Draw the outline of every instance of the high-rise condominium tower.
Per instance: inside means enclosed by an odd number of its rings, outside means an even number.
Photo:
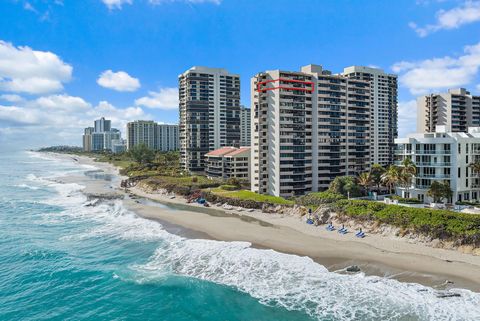
[[[179,149],[179,142],[178,125],[163,124],[159,124],[153,121],[148,121],[139,120],[127,123],[127,149],[131,149],[134,145],[144,144],[151,149],[161,151],[173,151]]]
[[[467,132],[469,127],[480,127],[480,96],[473,96],[463,87],[458,89],[451,89],[446,93],[433,94],[422,96],[417,98],[417,133],[435,132],[437,126],[446,126],[452,132]]]
[[[251,140],[251,111],[250,109],[243,106],[241,106],[240,111],[240,145],[243,146],[250,146]]]
[[[340,75],[334,75],[317,65],[309,65],[302,68],[300,72],[273,70],[260,73],[253,77],[251,81],[252,130],[251,179],[251,191],[278,196],[301,195],[311,191],[315,191],[326,188],[335,177],[341,175],[355,175],[368,169],[370,164],[370,147],[369,143],[370,125],[370,85],[369,81],[348,78]]]
[[[84,129],[84,133],[82,137],[83,145],[83,150],[87,152],[91,152],[92,150],[92,135],[94,131],[94,128],[92,127],[88,127]]]
[[[93,151],[112,151],[112,141],[116,141],[121,139],[121,132],[117,129],[111,127],[111,120],[107,120],[103,117],[99,119],[94,121],[94,127],[88,127],[84,129],[83,140],[83,149],[88,152]]]
[[[204,161],[204,155],[208,152],[224,146],[240,146],[240,79],[238,75],[232,74],[225,69],[201,67],[196,66],[191,68],[179,76],[179,102],[180,122],[179,126],[180,144],[181,165],[184,170],[191,172],[203,172],[205,168]]]
[[[393,74],[386,74],[382,69],[360,66],[352,66],[344,69],[343,75],[351,79],[356,79],[368,81],[370,85],[370,105],[371,109],[370,116],[370,156],[372,164],[379,164],[383,166],[387,166],[393,162],[394,139],[398,137],[398,130],[397,125],[398,113],[397,90],[398,92],[397,76]]]
[[[111,130],[111,120],[107,120],[103,117],[99,119],[94,121],[94,132],[98,132],[96,133],[103,132],[107,132]]]

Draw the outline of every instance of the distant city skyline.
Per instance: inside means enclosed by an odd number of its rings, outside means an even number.
[[[416,130],[416,97],[433,92],[444,92],[451,88],[464,87],[473,94],[480,95],[480,38],[480,1],[464,1],[454,0],[436,1],[416,0],[396,2],[374,1],[351,2],[331,1],[261,1],[206,0],[202,1],[90,0],[75,2],[36,0],[5,0],[0,5],[2,16],[0,23],[0,145],[32,147],[67,144],[82,145],[78,135],[95,119],[105,116],[124,134],[127,121],[148,120],[178,125],[178,75],[193,66],[223,68],[240,75],[242,81],[240,103],[250,108],[249,79],[260,71],[273,69],[296,70],[307,64],[319,64],[335,73],[341,73],[346,65],[373,66],[398,75],[399,91],[399,138]]]

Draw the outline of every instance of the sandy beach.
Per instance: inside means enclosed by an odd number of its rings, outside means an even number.
[[[324,227],[312,226],[295,217],[270,214],[259,212],[227,211],[219,207],[204,208],[198,205],[186,204],[185,198],[179,197],[172,199],[164,195],[147,193],[137,188],[130,188],[129,192],[138,196],[140,199],[131,199],[119,186],[121,178],[118,174],[118,169],[108,163],[98,163],[87,157],[60,155],[55,157],[74,158],[80,164],[94,165],[114,179],[108,180],[73,177],[64,177],[65,180],[79,181],[86,186],[85,194],[102,194],[123,195],[125,206],[140,216],[168,224],[173,229],[191,237],[209,238],[225,241],[246,241],[257,247],[309,257],[325,266],[331,271],[341,271],[351,265],[358,265],[364,273],[394,278],[406,282],[415,282],[431,286],[444,286],[447,280],[454,282],[446,287],[461,287],[480,292],[480,257],[456,251],[429,247],[425,245],[412,243],[397,237],[386,237],[378,235],[369,235],[363,239],[358,239],[351,233],[344,235],[334,232],[327,232]]]

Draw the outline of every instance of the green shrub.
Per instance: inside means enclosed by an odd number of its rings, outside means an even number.
[[[407,204],[422,204],[423,202],[416,198],[405,198],[395,195],[396,196],[392,196],[391,199],[396,200],[400,203]]]
[[[260,194],[250,191],[246,190],[232,191],[227,191],[217,188],[210,191],[214,194],[226,198],[234,199],[247,200],[274,205],[293,205],[294,203],[293,201],[289,200],[279,197],[268,195]]]
[[[460,201],[458,201],[454,204],[459,205],[477,206],[480,206],[480,203],[478,202],[461,201]]]
[[[236,185],[231,185],[225,184],[227,185],[222,185],[219,187],[223,190],[228,191],[232,191],[237,190],[240,188]]]
[[[335,202],[346,198],[343,195],[329,191],[326,191],[322,192],[316,192],[310,193],[304,196],[297,198],[297,203],[304,206],[319,206],[323,204],[327,204]]]
[[[414,208],[396,205],[389,205],[382,203],[370,201],[356,200],[341,200],[332,204],[332,207],[341,215],[353,218],[360,221],[375,221],[392,225],[398,227],[410,229],[421,234],[427,235],[433,238],[453,240],[459,245],[464,244],[472,244],[476,246],[480,246],[480,215],[459,213],[453,211],[432,209],[418,208]]]

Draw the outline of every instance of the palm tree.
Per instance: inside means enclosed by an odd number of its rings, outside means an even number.
[[[373,182],[376,187],[377,190],[380,190],[380,186],[382,182],[381,178],[383,173],[385,172],[385,168],[378,164],[374,164],[371,169],[371,171]]]
[[[398,167],[394,165],[390,165],[387,169],[381,176],[381,180],[389,189],[390,195],[392,192],[392,187],[394,187],[400,180],[400,171]]]
[[[358,185],[362,186],[367,194],[368,194],[369,188],[373,183],[373,177],[371,172],[366,172],[359,174],[359,175],[357,179]]]
[[[417,170],[416,166],[410,158],[406,158],[402,161],[401,166],[400,175],[399,180],[405,189],[407,195],[412,184],[412,179],[416,174]]]

